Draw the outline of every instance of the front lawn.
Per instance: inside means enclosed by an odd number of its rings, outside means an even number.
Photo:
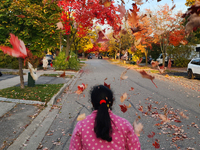
[[[60,89],[63,85],[64,84],[38,84],[40,85],[35,85],[35,87],[29,87],[25,86],[24,90],[17,86],[11,87],[4,89],[0,90],[0,97],[10,98],[15,99],[32,100],[41,101],[41,102],[45,102],[47,103]]]

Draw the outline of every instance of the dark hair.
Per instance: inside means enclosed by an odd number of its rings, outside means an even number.
[[[96,85],[98,86],[94,86],[91,91],[91,101],[95,110],[97,110],[97,114],[95,120],[94,130],[96,134],[97,138],[100,138],[109,142],[113,141],[112,140],[111,134],[112,132],[111,121],[110,116],[108,111],[109,107],[112,111],[111,105],[112,106],[114,98],[113,99],[113,94],[112,90],[111,90],[107,87],[103,85]],[[106,103],[104,103],[100,104],[101,99],[102,100],[106,100]]]

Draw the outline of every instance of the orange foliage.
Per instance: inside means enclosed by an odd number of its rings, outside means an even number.
[[[185,42],[184,43],[181,41],[185,41],[185,38],[186,34],[185,36],[185,32],[182,28],[182,30],[177,30],[170,32],[169,37],[169,43],[175,46],[177,46],[181,43],[184,44],[188,44]]]

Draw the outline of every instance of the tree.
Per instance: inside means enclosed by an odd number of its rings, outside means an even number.
[[[63,10],[62,14],[67,14],[68,16],[63,19],[64,23],[66,24],[65,27],[67,37],[66,41],[67,41],[66,51],[66,55],[70,54],[69,53],[71,43],[73,42],[70,42],[70,34],[71,29],[70,27],[76,28],[76,32],[79,36],[86,35],[87,31],[87,29],[91,29],[93,26],[94,19],[96,24],[100,24],[102,25],[107,23],[115,29],[118,27],[118,23],[122,23],[119,17],[116,12],[117,8],[117,7],[114,6],[113,2],[110,2],[109,7],[108,5],[104,6],[103,4],[99,3],[99,0],[92,0],[86,1],[82,0],[78,1],[74,1],[70,0],[72,1],[61,1],[59,2],[59,6],[63,8]]]
[[[49,1],[51,0],[47,0],[43,4],[41,0],[34,1],[24,0],[13,1],[3,0],[0,4],[0,19],[2,23],[0,25],[0,45],[6,45],[10,46],[9,41],[10,37],[9,34],[12,33],[21,39],[25,44],[31,51],[34,55],[41,56],[43,55],[43,51],[50,47],[57,47],[57,46],[54,35],[56,27],[55,24],[57,20],[59,13],[60,9],[57,5],[56,3]],[[23,59],[19,58],[19,66],[20,78],[21,88],[24,88],[23,74],[22,67],[22,60]]]
[[[158,43],[160,44],[160,48],[163,55],[163,62],[165,62],[165,58],[167,51],[167,46],[175,44],[171,39],[170,41],[170,34],[172,39],[172,34],[180,32],[181,33],[182,33],[184,26],[183,27],[183,22],[182,13],[178,12],[177,14],[173,14],[173,8],[170,9],[168,5],[167,4],[163,6],[160,6],[160,10],[159,10],[156,12],[152,12],[151,10],[147,10],[146,12],[147,16],[150,20],[151,27],[153,30],[154,39],[153,41],[154,43]],[[176,38],[176,46],[177,44],[177,43],[181,44],[184,39],[184,35],[179,38]]]

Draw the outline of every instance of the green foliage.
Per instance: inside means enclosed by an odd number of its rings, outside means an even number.
[[[77,70],[80,69],[80,65],[78,59],[77,60],[77,55],[73,52],[71,52],[70,55],[69,62],[68,60],[69,64],[68,65],[69,69],[73,69]]]
[[[65,56],[65,52],[60,52],[59,54],[53,62],[53,64],[56,70],[62,69],[60,70],[66,70],[68,67],[69,63],[66,59],[68,58]]]
[[[31,51],[34,55],[41,56],[44,50],[48,48],[59,48],[59,39],[58,34],[59,30],[56,30],[56,24],[59,20],[59,14],[61,11],[59,6],[58,8],[56,1],[52,2],[51,0],[46,0],[46,2],[44,5],[42,0],[20,0],[16,1],[8,0],[2,0],[0,4],[0,45],[6,45],[10,46],[9,41],[9,33],[13,33],[15,35],[19,37],[19,39],[23,40],[26,46],[28,46]]]
[[[194,47],[190,45],[180,45],[175,47],[173,46],[169,46],[168,49],[168,55],[171,55],[174,60],[174,65],[178,67],[186,67],[188,63],[191,59],[191,58],[195,56],[196,53],[194,51]]]
[[[0,50],[0,68],[6,68],[15,69],[19,69],[19,67],[18,58],[15,58],[8,55],[6,55],[2,52]]]

